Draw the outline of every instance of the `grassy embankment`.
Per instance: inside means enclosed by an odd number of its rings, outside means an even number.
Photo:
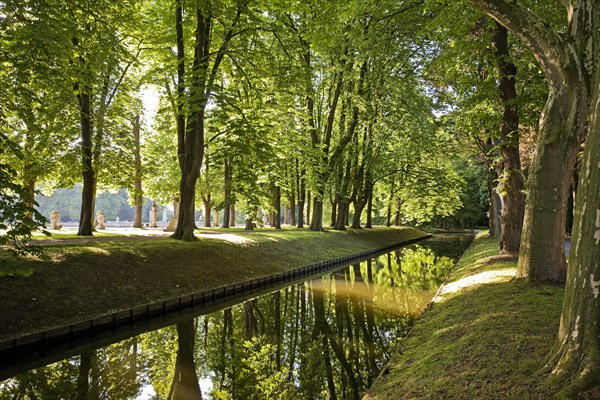
[[[545,285],[531,286],[520,280],[514,280],[517,261],[497,256],[497,243],[486,235],[479,235],[463,256],[433,305],[417,323],[408,338],[400,342],[387,368],[376,381],[366,398],[375,399],[546,399],[556,392],[556,388],[546,387],[540,374],[558,329],[563,293],[563,287]]]
[[[0,277],[0,292],[3,296],[0,311],[0,340],[87,319],[113,311],[142,305],[152,302],[283,272],[317,262],[372,249],[377,249],[425,236],[423,232],[409,228],[377,228],[372,230],[349,231],[309,232],[305,230],[262,230],[246,233],[235,231],[205,232],[197,242],[183,242],[163,237],[104,237],[91,240],[66,238],[44,246],[45,260],[26,260],[6,266],[9,258],[0,254],[0,263],[5,271],[9,269],[33,272],[29,277]]]

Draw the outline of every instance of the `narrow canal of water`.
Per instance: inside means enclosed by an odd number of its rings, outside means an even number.
[[[182,320],[175,325],[149,332],[30,371],[0,382],[0,399],[293,399],[357,399],[369,386],[387,360],[394,345],[410,328],[470,242],[471,237],[463,235],[440,235],[426,241],[396,250],[360,263],[344,266],[319,278],[296,284],[213,313]]]

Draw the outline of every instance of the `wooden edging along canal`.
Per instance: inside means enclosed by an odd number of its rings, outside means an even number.
[[[183,316],[193,317],[213,312],[286,286],[296,281],[300,282],[346,264],[362,261],[400,247],[415,243],[431,237],[431,234],[418,238],[372,250],[367,250],[357,253],[311,264],[277,274],[219,287],[141,306],[116,311],[60,327],[0,341],[0,381],[16,374],[74,355],[86,350],[102,347],[125,339],[133,335],[153,330],[176,323]]]

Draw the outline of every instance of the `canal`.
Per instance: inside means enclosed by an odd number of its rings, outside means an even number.
[[[76,356],[70,348],[62,360],[18,374],[0,382],[0,399],[308,399],[358,399],[376,377],[399,339],[406,335],[470,242],[472,235],[437,235],[430,239],[330,271],[315,279],[293,284],[207,314],[183,316],[172,325],[132,336],[106,346],[87,344]]]

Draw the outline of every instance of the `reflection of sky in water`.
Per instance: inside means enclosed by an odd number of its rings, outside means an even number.
[[[23,374],[0,383],[0,399],[13,397],[22,391],[23,381],[31,386],[22,398],[56,398],[71,397],[81,383],[82,374],[88,373],[87,390],[103,392],[103,398],[148,400],[168,397],[175,387],[172,376],[185,374],[186,368],[196,370],[198,382],[203,398],[263,398],[267,397],[326,398],[333,389],[340,398],[352,397],[353,391],[366,389],[386,360],[397,337],[402,335],[426,306],[468,243],[443,237],[386,254],[366,262],[351,265],[317,279],[244,302],[231,308],[200,317],[188,325],[196,344],[191,353],[183,350],[188,342],[182,342],[174,326],[149,332],[94,352],[91,367],[83,373],[80,364],[80,356]],[[176,362],[177,357],[184,357],[190,356],[192,368]],[[190,383],[178,382],[181,391]]]

